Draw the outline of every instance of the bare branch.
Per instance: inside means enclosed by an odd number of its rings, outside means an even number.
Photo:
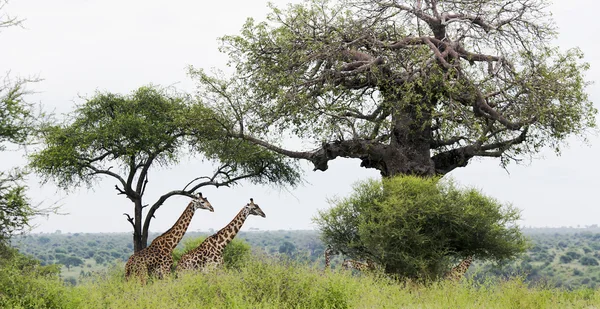
[[[129,214],[125,213],[122,214],[126,216],[127,216],[127,221],[129,221],[135,230],[134,218],[132,218]]]

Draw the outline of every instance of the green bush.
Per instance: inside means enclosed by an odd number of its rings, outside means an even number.
[[[573,251],[569,251],[564,254],[566,255],[573,259],[579,259],[581,256],[582,255]]]
[[[565,264],[569,263],[573,260],[572,257],[571,257],[567,255],[561,255],[559,259],[561,263]]]
[[[250,257],[251,253],[251,249],[250,245],[246,242],[242,240],[238,239],[233,239],[225,248],[223,255],[225,267],[230,268],[238,268]],[[185,253],[199,246],[207,237],[197,237],[199,238],[186,239],[183,243],[183,248],[174,250],[173,254],[173,258],[176,263],[181,257]]]
[[[334,207],[319,213],[315,220],[322,233],[323,241],[342,253],[358,259],[370,259],[383,266],[386,272],[412,278],[434,278],[443,274],[451,264],[472,254],[477,259],[492,259],[498,262],[513,258],[526,250],[526,240],[516,223],[520,216],[519,211],[509,205],[505,206],[494,199],[486,196],[474,189],[460,189],[450,181],[444,181],[437,178],[422,178],[410,176],[397,177],[360,182],[354,186],[354,193],[349,197],[333,201]]]
[[[0,308],[63,308],[66,301],[64,298],[66,292],[66,288],[62,283],[58,275],[60,271],[60,265],[39,266],[39,262],[18,252],[17,250],[0,244]]]
[[[579,261],[582,265],[589,266],[595,266],[599,265],[599,263],[596,258],[595,258],[591,256],[584,256],[579,259]]]

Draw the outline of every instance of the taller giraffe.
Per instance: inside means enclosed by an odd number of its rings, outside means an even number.
[[[169,273],[173,265],[173,261],[172,252],[180,241],[185,233],[191,221],[196,209],[204,209],[213,212],[214,210],[210,202],[199,193],[188,205],[182,214],[172,227],[164,233],[153,240],[149,246],[133,254],[128,260],[125,266],[125,276],[127,280],[132,276],[137,276],[144,284],[148,275],[154,275],[160,278]]]
[[[225,248],[233,239],[237,234],[249,215],[255,215],[263,217],[267,217],[257,204],[256,205],[251,197],[250,202],[245,205],[229,224],[214,234],[205,239],[199,246],[183,255],[177,265],[177,271],[199,269],[204,270],[211,267],[216,267],[223,264],[223,252]]]
[[[444,279],[454,281],[459,281],[464,275],[467,271],[471,264],[473,260],[473,256],[469,256],[466,258],[444,275]]]

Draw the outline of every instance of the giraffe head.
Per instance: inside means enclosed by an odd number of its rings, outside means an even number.
[[[214,210],[211,204],[208,200],[208,199],[203,197],[201,192],[200,194],[200,191],[194,199],[193,199],[191,203],[193,204],[194,209],[205,209],[214,212]]]
[[[256,215],[265,218],[266,216],[262,210],[260,209],[259,205],[254,203],[253,198],[250,198],[250,203],[247,204],[246,207],[248,210],[250,215]]]

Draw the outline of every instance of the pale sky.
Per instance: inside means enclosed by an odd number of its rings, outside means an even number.
[[[206,1],[172,0],[168,2],[148,0],[13,0],[4,8],[7,13],[26,19],[23,28],[10,28],[0,32],[0,74],[10,71],[12,76],[38,76],[44,80],[29,87],[37,93],[30,96],[28,101],[41,103],[44,109],[62,113],[71,111],[79,96],[91,95],[96,89],[124,94],[150,83],[165,86],[173,85],[182,91],[193,92],[195,83],[186,75],[186,66],[224,68],[227,57],[218,52],[218,36],[238,33],[247,16],[261,20],[268,11],[264,0]],[[600,137],[590,134],[590,145],[584,145],[578,137],[572,138],[560,157],[549,151],[528,165],[511,165],[506,172],[495,159],[474,160],[465,168],[458,169],[450,174],[459,184],[477,187],[487,194],[522,209],[522,226],[570,226],[600,224],[600,204],[597,200],[600,168],[594,158],[600,158]],[[201,190],[215,208],[214,214],[204,211],[197,213],[189,227],[190,231],[222,228],[252,196],[266,214],[266,218],[250,217],[243,228],[278,229],[314,229],[311,219],[319,210],[329,207],[326,199],[349,194],[353,182],[380,175],[376,170],[360,168],[358,160],[336,159],[326,172],[313,172],[309,164],[304,163],[306,184],[295,189],[284,190],[244,183],[232,188],[205,187]],[[28,181],[32,202],[59,202],[62,206],[60,211],[69,214],[37,219],[34,232],[131,232],[131,226],[122,214],[134,212],[132,203],[122,196],[117,196],[112,179],[104,178],[90,190],[84,187],[67,192],[59,190],[51,183],[42,186],[35,175]],[[591,66],[587,80],[596,81],[600,78],[600,43],[589,36],[600,31],[600,25],[595,22],[600,3],[592,0],[555,0],[552,11],[560,31],[557,43],[561,48],[580,47]],[[193,178],[211,173],[213,167],[198,160],[185,160],[179,166],[150,173],[146,202],[151,202],[167,191],[181,188]],[[170,198],[157,213],[150,231],[164,231],[172,226],[189,201],[189,197]],[[26,163],[23,152],[0,153],[0,168],[5,169]],[[593,102],[600,102],[599,84],[594,84],[587,89]],[[290,1],[272,1],[281,7]]]

